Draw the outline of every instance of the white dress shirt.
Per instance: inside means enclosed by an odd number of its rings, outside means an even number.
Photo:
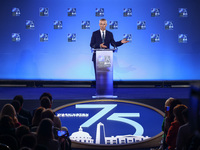
[[[102,40],[103,38],[103,33],[104,31],[104,40],[106,36],[106,30],[102,31],[103,30],[100,30]]]

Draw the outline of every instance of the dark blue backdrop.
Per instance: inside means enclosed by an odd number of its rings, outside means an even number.
[[[113,32],[116,41],[121,40],[124,34],[131,34],[133,38],[131,42],[120,47],[118,53],[114,54],[114,80],[120,80],[124,81],[129,80],[200,80],[200,37],[199,39],[200,31],[200,2],[196,0],[128,0],[124,1],[120,0],[103,0],[99,1],[93,0],[17,0],[1,0],[0,3],[0,67],[0,79],[57,80],[94,80],[94,74],[93,65],[91,59],[92,55],[89,47],[92,32],[99,29],[98,23],[100,18],[106,18],[108,21],[107,29]],[[39,10],[41,7],[49,8],[49,16],[39,16]],[[188,13],[188,17],[179,17],[178,8],[186,8]],[[188,39],[187,43],[179,43],[178,38],[178,34],[186,34]],[[146,21],[146,30],[140,30],[137,29],[137,21]],[[104,17],[99,17],[95,16],[95,12],[96,8],[104,8]],[[132,8],[132,16],[128,17],[123,17],[123,12],[124,8]],[[12,42],[12,33],[20,33],[21,38],[20,42]],[[158,8],[160,11],[160,16],[156,17],[151,17],[151,8]],[[166,30],[164,25],[165,21],[172,21],[174,26],[173,30]],[[35,29],[26,29],[26,20],[30,20],[34,21]],[[160,41],[155,43],[151,42],[151,34],[160,34]],[[109,25],[110,21],[118,21],[118,29],[109,29]],[[54,29],[54,21],[62,21],[63,25],[62,29]],[[40,33],[48,33],[48,41],[40,42]],[[16,7],[20,9],[21,16],[12,16],[12,9]],[[83,21],[90,21],[90,29],[82,29],[81,25]],[[68,8],[76,8],[76,16],[68,16]],[[76,34],[76,41],[72,42],[68,42],[68,34]]]

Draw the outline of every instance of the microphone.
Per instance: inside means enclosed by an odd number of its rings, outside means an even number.
[[[97,44],[95,44],[91,47],[95,49],[96,45]]]
[[[91,52],[96,53],[94,50],[96,46],[96,44],[94,44],[91,48]]]
[[[114,49],[117,48],[117,47],[113,41],[111,44],[114,48]]]

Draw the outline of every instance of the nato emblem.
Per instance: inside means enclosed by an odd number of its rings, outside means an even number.
[[[109,29],[118,29],[118,21],[110,21],[109,27],[111,28]]]
[[[72,34],[68,34],[68,42],[76,42],[76,34],[74,33],[70,33]]]
[[[137,29],[140,30],[145,30],[146,28],[146,22],[144,21],[138,21],[137,24]]]
[[[152,43],[157,42],[161,41],[160,40],[160,35],[158,34],[151,34],[151,41]]]
[[[20,33],[12,33],[12,41],[15,42],[20,42],[21,40]]]
[[[165,21],[165,29],[168,30],[173,30],[174,26],[173,27],[173,22],[171,21]]]
[[[48,34],[45,33],[41,33],[40,36],[40,42],[43,42],[48,41]]]
[[[123,34],[123,39],[125,39],[130,42],[132,41],[132,34]]]
[[[179,17],[188,17],[188,13],[186,8],[179,8]]]
[[[99,17],[103,17],[104,15],[104,8],[96,8],[95,15],[95,16]]]
[[[124,8],[123,13],[124,18],[125,17],[129,17],[132,16],[132,8]]]
[[[54,29],[62,29],[63,26],[62,21],[54,21]]]
[[[151,11],[151,17],[156,17],[160,16],[160,9],[156,8],[152,8]]]
[[[76,8],[68,8],[68,16],[76,16]]]
[[[21,15],[20,10],[19,8],[13,8],[12,11],[12,16],[20,16]]]
[[[179,43],[187,43],[187,39],[188,41],[187,36],[186,34],[180,34],[179,33],[178,38]]]
[[[35,28],[34,21],[30,20],[26,20],[26,29],[34,29]]]
[[[40,9],[39,7],[39,12],[40,16],[48,16],[49,14],[49,8],[47,8],[41,7]]]
[[[101,69],[102,69],[106,68],[111,67],[111,60],[110,56],[105,56],[107,55],[103,56],[99,56],[98,58],[97,67]]]
[[[82,29],[90,29],[90,21],[82,21]]]

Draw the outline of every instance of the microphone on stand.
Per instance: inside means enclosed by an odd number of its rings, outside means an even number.
[[[97,44],[95,44],[91,47],[95,49],[96,45]]]
[[[114,48],[115,50],[117,47],[113,41],[111,44]]]

